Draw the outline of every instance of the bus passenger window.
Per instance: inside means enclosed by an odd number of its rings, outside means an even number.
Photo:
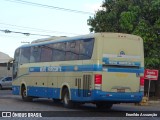
[[[27,63],[31,62],[30,61],[30,47],[25,47],[27,48],[21,48],[20,62],[20,64]]]
[[[63,41],[62,43],[59,43],[53,44],[53,51],[52,60],[55,61],[64,61],[65,59],[65,49],[66,45]]]
[[[52,61],[52,48],[45,46],[42,47],[41,56],[41,62],[48,62]]]
[[[80,47],[80,51],[79,56],[80,54],[79,59],[83,60],[84,59],[91,59],[94,45],[94,39],[87,39],[85,40],[81,40]]]
[[[17,49],[15,52],[14,59],[16,62],[20,62],[19,61],[20,49]]]
[[[66,60],[78,60],[79,58],[79,41],[75,41],[73,42],[67,42],[66,49]]]
[[[35,47],[31,47],[31,51],[30,62],[34,63],[35,62],[40,62],[40,57],[41,51],[41,47],[37,46],[33,46]]]

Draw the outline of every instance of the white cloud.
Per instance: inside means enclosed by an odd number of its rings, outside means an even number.
[[[92,12],[99,11],[97,10],[102,10],[101,4],[102,6],[102,0],[100,3],[96,3],[90,4],[88,3],[84,5],[84,7],[85,11]]]

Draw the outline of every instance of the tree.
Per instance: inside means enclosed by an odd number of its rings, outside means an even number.
[[[102,10],[98,10],[94,16],[95,17],[89,17],[88,21],[88,25],[91,26],[90,31],[91,32],[117,32],[133,34],[137,35],[142,37],[144,41],[144,50],[145,64],[145,68],[154,69],[159,69],[160,71],[160,0],[104,0],[101,7],[103,8]],[[156,88],[160,91],[160,78],[159,81],[158,85],[159,84]],[[160,97],[160,92],[158,93]]]

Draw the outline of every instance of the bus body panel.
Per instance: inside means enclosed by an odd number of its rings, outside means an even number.
[[[102,34],[99,38],[99,43],[101,47],[102,51],[101,57],[102,59],[102,80],[103,78],[102,89],[103,91],[112,92],[139,92],[140,86],[140,76],[143,76],[144,69],[144,65],[143,60],[144,62],[143,47],[143,43],[141,38],[137,36],[125,34],[120,34],[116,33],[118,34]]]
[[[143,96],[143,92],[140,91],[140,76],[143,76],[144,63],[143,52],[143,42],[141,38],[136,36],[126,34],[112,33],[96,33],[90,38],[94,38],[94,44],[92,57],[90,59],[82,60],[59,61],[27,63],[19,65],[17,78],[13,82],[13,94],[21,94],[21,88],[22,84],[25,84],[27,88],[27,95],[34,97],[41,97],[58,99],[62,99],[62,91],[63,87],[67,87],[69,90],[71,100],[78,102],[95,102],[108,101],[118,103],[125,102],[129,102],[133,103],[136,102],[140,102]],[[100,89],[97,89],[95,85],[95,74],[102,75],[102,84],[100,85]],[[39,45],[45,44],[44,42]],[[24,49],[21,46],[20,49]],[[46,43],[51,44],[52,42]],[[35,46],[31,44],[30,46]],[[85,37],[82,38],[85,39]],[[86,38],[89,39],[89,37]]]

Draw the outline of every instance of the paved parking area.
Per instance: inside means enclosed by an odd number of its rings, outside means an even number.
[[[160,104],[158,103],[149,103],[149,105],[147,106],[136,106],[133,104],[119,104],[113,105],[112,109],[109,111],[102,112],[98,111],[96,111],[96,109],[95,105],[91,104],[86,104],[74,109],[68,109],[63,107],[62,103],[52,103],[54,102],[50,99],[46,99],[42,98],[40,99],[36,99],[32,102],[24,102],[21,98],[21,96],[18,96],[12,95],[12,91],[10,90],[1,90],[0,93],[0,111],[9,111],[16,112],[14,111],[25,112],[30,112],[36,111],[41,112],[46,111],[49,113],[47,114],[52,114],[53,116],[60,117],[58,116],[66,117],[66,119],[68,119],[68,115],[71,116],[73,116],[73,114],[77,114],[73,117],[77,116],[85,118],[85,116],[89,115],[89,118],[93,118],[94,119],[98,117],[102,117],[102,115],[104,120],[104,117],[111,117],[111,119],[116,119],[113,117],[120,117],[122,116],[118,113],[122,113],[124,119],[124,120],[126,119],[125,115],[128,113],[143,113],[147,111],[148,111],[149,114],[158,113],[156,114],[160,115]],[[157,119],[157,117],[153,117],[156,119]],[[95,116],[95,117],[91,117],[93,116]],[[129,116],[126,117],[129,118],[127,117],[131,117]],[[145,118],[144,120],[146,120]]]

